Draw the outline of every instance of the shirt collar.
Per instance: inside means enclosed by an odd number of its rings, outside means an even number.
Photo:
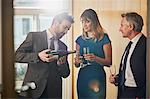
[[[53,38],[53,34],[48,30],[50,29],[48,29],[46,30],[48,39],[49,39]]]
[[[134,37],[131,41],[131,42],[135,43],[133,42],[137,42],[142,35],[142,33],[140,33]]]

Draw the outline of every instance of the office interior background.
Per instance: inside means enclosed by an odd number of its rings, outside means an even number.
[[[150,25],[149,26],[150,21],[149,17],[150,13],[148,9],[150,9],[150,1],[148,0],[90,0],[0,0],[0,58],[0,82],[1,98],[9,98],[16,97],[15,89],[20,88],[22,83],[23,78],[27,67],[26,64],[14,63],[14,52],[23,41],[25,38],[28,32],[33,31],[41,31],[50,27],[53,17],[58,13],[63,12],[67,12],[74,16],[75,22],[67,35],[61,39],[67,44],[69,50],[75,50],[75,41],[78,36],[81,35],[82,29],[80,20],[80,16],[83,11],[88,8],[94,9],[97,13],[100,21],[103,27],[107,32],[112,42],[113,57],[112,68],[105,68],[107,76],[107,99],[115,99],[117,95],[117,87],[116,87],[108,82],[108,76],[110,75],[110,71],[118,73],[121,56],[128,41],[127,39],[122,38],[122,34],[119,32],[121,13],[134,11],[138,13],[143,17],[144,21],[144,25],[142,33],[148,37],[147,58],[147,74],[150,75],[150,49],[149,45]],[[77,99],[76,84],[77,76],[79,68],[75,68],[74,64],[74,55],[69,55],[69,61],[71,73],[67,79],[63,79],[63,99]],[[150,81],[147,75],[147,97],[149,98],[150,94],[149,88]]]

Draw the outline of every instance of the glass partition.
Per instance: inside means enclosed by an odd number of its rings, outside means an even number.
[[[70,6],[70,1],[68,0],[15,0],[13,1],[14,15],[14,43],[15,51],[25,39],[27,35],[29,32],[38,31],[42,31],[48,29],[51,25],[53,17],[58,13],[62,12],[66,12],[70,13],[69,4]],[[16,79],[15,77],[16,83],[15,89],[20,89],[25,75],[26,71],[28,67],[27,68],[27,63],[15,63],[16,75]],[[63,39],[62,39],[67,45],[72,46],[69,44],[67,44],[68,40],[66,40],[67,37],[68,38],[66,34],[65,39]],[[71,32],[70,30],[69,32]],[[66,85],[65,87],[67,87]],[[66,99],[65,97],[64,99]]]

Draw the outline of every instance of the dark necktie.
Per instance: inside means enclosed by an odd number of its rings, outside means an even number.
[[[50,41],[50,49],[53,50],[55,49],[54,44],[54,38],[51,38]]]
[[[122,86],[124,84],[125,80],[125,73],[127,60],[129,52],[132,42],[130,41],[127,46],[125,50],[126,54],[125,52],[124,59],[124,61],[122,65],[123,67],[122,66],[123,70],[122,68],[121,73],[120,86]]]

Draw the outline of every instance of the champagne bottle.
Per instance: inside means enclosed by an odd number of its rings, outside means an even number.
[[[56,51],[55,50],[47,52],[47,54],[58,55],[59,57],[66,56],[70,54],[76,53],[76,51],[72,51],[62,50],[58,50]]]

